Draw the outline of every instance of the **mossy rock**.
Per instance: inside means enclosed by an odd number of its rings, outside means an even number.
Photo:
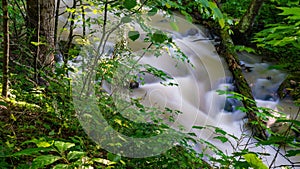
[[[287,96],[291,96],[292,97],[294,101],[300,101],[300,72],[294,72],[296,73],[289,74],[286,78],[281,84],[279,87],[277,92],[279,96],[281,99]]]

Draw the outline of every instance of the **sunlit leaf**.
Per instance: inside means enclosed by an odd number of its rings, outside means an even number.
[[[117,163],[115,162],[113,162],[109,160],[101,158],[93,158],[92,161],[106,165],[112,165]]]
[[[17,120],[13,113],[12,114],[11,112],[10,117],[13,121],[17,121]]]
[[[87,154],[85,152],[77,151],[70,151],[67,156],[67,159],[70,160],[74,160],[75,158],[75,160],[80,158],[84,156],[85,155]]]
[[[38,142],[35,144],[39,147],[49,147],[52,145],[50,143],[45,141],[40,141],[42,142]]]
[[[175,31],[179,31],[179,29],[176,23],[177,22],[170,22],[170,24],[173,30]]]
[[[54,144],[56,148],[57,146],[57,148],[61,153],[64,152],[70,148],[76,145],[73,143],[66,142],[60,141],[55,141]]]
[[[219,24],[221,27],[222,29],[225,25],[225,20],[222,13],[218,7],[215,2],[209,2],[209,6],[211,10],[212,10],[215,17],[219,23]]]
[[[165,4],[167,8],[171,8],[171,5],[168,3]]]
[[[289,7],[278,7],[278,8],[283,10],[283,12],[279,14],[282,15],[296,15],[300,16],[300,8],[298,7],[291,7],[293,8]]]
[[[252,167],[255,169],[268,169],[268,167],[263,163],[261,159],[258,158],[256,154],[250,153],[244,155],[243,156],[245,159],[250,165]]]

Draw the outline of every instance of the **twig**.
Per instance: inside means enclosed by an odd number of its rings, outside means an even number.
[[[292,121],[291,123],[287,129],[284,134],[285,139],[284,140],[278,147],[275,155],[270,165],[269,166],[270,169],[271,167],[274,163],[277,157],[282,146],[284,146],[285,143],[287,139],[288,135],[291,130],[291,129],[294,124]],[[297,119],[300,113],[300,106],[298,110],[298,111],[294,119]]]

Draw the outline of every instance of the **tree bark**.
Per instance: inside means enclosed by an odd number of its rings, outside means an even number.
[[[227,29],[219,29],[219,25],[216,23],[212,21],[206,20],[201,19],[201,14],[197,10],[193,11],[194,12],[190,14],[197,20],[194,22],[204,25],[210,29],[216,31],[215,33],[219,34],[221,37],[222,42],[220,47],[217,48],[218,53],[223,57],[224,57],[232,74],[234,79],[235,79],[235,84],[239,93],[249,99],[246,99],[242,100],[244,107],[249,111],[245,112],[248,118],[248,121],[249,125],[253,132],[253,134],[262,139],[266,139],[267,137],[265,131],[263,127],[263,121],[259,118],[257,117],[255,112],[258,112],[258,109],[255,102],[254,103],[254,98],[252,94],[252,91],[247,82],[243,74],[242,75],[242,70],[240,64],[239,65],[240,62],[234,49],[234,44],[230,35],[229,34]],[[248,100],[253,100],[253,102],[252,102]]]
[[[246,115],[247,113],[248,120],[250,127],[252,130],[254,135],[262,139],[266,139],[267,137],[264,129],[262,120],[258,118],[255,112],[258,112],[258,109],[255,103],[249,100],[254,100],[251,89],[248,84],[243,74],[242,75],[242,70],[240,64],[239,65],[240,62],[234,49],[234,45],[232,40],[230,36],[227,31],[228,30],[221,29],[220,32],[223,48],[224,49],[222,54],[220,54],[224,57],[235,80],[235,84],[237,88],[238,92],[247,98],[242,100],[244,106],[247,110]]]
[[[265,0],[252,0],[250,5],[249,6],[247,10],[241,19],[237,26],[237,30],[238,29],[240,33],[244,33],[248,34],[252,28],[254,24],[256,16],[258,15],[259,11]]]
[[[7,97],[8,95],[8,90],[9,72],[9,35],[9,25],[8,18],[9,20],[8,9],[8,1],[6,0],[2,0],[3,18],[3,37],[4,35],[3,41],[4,45],[3,50],[3,69],[2,86],[2,95],[3,97]]]
[[[59,15],[60,1],[62,0],[57,0],[56,5],[55,13],[55,17],[54,32],[54,44],[57,48],[56,44],[57,46],[57,39],[58,27]]]
[[[33,53],[37,56],[38,64],[38,68],[41,68],[47,66],[52,65],[54,58],[53,51],[54,53],[54,19],[55,5],[55,1],[53,0],[27,0],[27,6],[28,24],[29,30],[34,33],[33,34],[30,40],[31,42],[35,42],[38,44],[30,47],[33,49]]]

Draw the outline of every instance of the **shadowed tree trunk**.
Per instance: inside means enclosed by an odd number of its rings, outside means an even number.
[[[8,13],[8,1],[6,0],[2,0],[3,18],[3,37],[4,35],[3,42],[4,45],[3,50],[3,70],[2,87],[2,95],[3,97],[7,97],[8,95],[8,90],[9,70],[9,33],[9,25],[8,18],[9,20]]]
[[[249,99],[243,99],[242,101],[247,111],[246,113],[248,118],[250,127],[252,130],[254,135],[262,139],[266,139],[267,137],[265,131],[263,127],[263,121],[255,113],[259,111],[254,101],[254,98],[252,94],[252,91],[242,72],[241,65],[240,67],[240,62],[234,49],[234,44],[227,30],[221,29],[220,32],[221,37],[224,50],[223,55],[235,80],[235,83],[239,93]],[[241,19],[238,25],[237,24],[237,29],[234,36],[232,36],[239,40],[242,44],[246,42],[247,37],[250,33],[260,9],[263,4],[265,0],[252,0],[247,10]]]
[[[256,113],[258,109],[255,102],[248,101],[250,100],[254,100],[251,89],[243,74],[237,54],[234,48],[234,44],[232,39],[230,35],[229,34],[227,29],[222,29],[216,30],[219,26],[216,22],[206,20],[204,23],[202,19],[201,18],[201,13],[196,10],[191,13],[197,20],[196,23],[201,23],[199,24],[205,25],[211,30],[215,30],[220,35],[222,40],[221,47],[217,47],[219,48],[217,50],[220,55],[224,57],[232,74],[234,79],[235,79],[235,84],[237,88],[239,93],[248,98],[249,99],[246,99],[242,100],[244,106],[248,111],[244,113],[246,113],[250,127],[252,130],[254,135],[262,139],[266,139],[267,137],[265,131],[263,127],[263,121],[258,117],[257,117]]]
[[[257,118],[256,112],[258,112],[258,109],[255,102],[253,102],[254,100],[251,89],[242,72],[241,65],[240,67],[240,62],[234,49],[234,45],[232,40],[227,30],[222,29],[220,31],[222,42],[222,43],[224,50],[222,54],[222,55],[225,59],[232,74],[235,80],[235,84],[237,88],[239,93],[248,98],[249,99],[243,99],[242,101],[247,111],[246,113],[248,118],[250,127],[252,130],[254,135],[262,139],[266,139],[267,137],[265,131],[265,129],[261,126],[263,126],[263,122],[258,116]]]
[[[256,17],[257,17],[260,10],[265,0],[252,0],[246,12],[245,13],[242,17],[236,28],[239,34],[245,34],[242,36],[246,36],[250,33],[255,21]]]
[[[27,0],[27,4],[28,26],[29,30],[32,34],[30,41],[33,45],[31,45],[32,52],[35,57],[34,66],[36,70],[37,75],[38,70],[47,66],[51,66],[54,60],[54,54],[53,56],[54,48],[54,34],[55,6],[55,0]]]

